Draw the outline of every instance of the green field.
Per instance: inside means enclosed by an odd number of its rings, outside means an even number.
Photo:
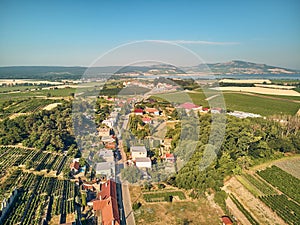
[[[254,113],[264,116],[279,114],[295,115],[300,107],[300,103],[293,102],[289,101],[285,101],[285,98],[290,99],[298,100],[298,98],[289,96],[283,97],[284,96],[277,97],[283,99],[273,99],[265,98],[263,95],[259,96],[248,95],[237,93],[228,93],[224,92],[223,95],[225,102],[227,110],[235,110]],[[200,90],[199,93],[189,93],[181,92],[161,94],[155,95],[156,96],[179,104],[188,101],[192,101],[196,104],[202,105],[205,107],[209,106],[208,102],[205,100],[206,98],[205,94]],[[213,99],[209,102],[214,103],[215,99]]]
[[[234,110],[249,112],[260,114],[264,116],[278,114],[282,114],[295,115],[297,111],[298,111],[300,107],[299,103],[290,102],[282,100],[277,100],[264,98],[256,96],[244,95],[242,94],[224,93],[224,96],[226,104],[227,109]]]
[[[12,93],[0,93],[0,103],[2,103],[5,101],[13,99],[27,98],[30,97],[48,97],[46,96],[55,97],[67,97],[71,96],[71,94],[76,92],[76,89],[74,88],[66,88],[62,89],[46,90],[31,91]]]

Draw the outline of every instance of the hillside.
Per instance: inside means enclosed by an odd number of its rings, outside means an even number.
[[[120,66],[92,67],[94,68],[80,67],[45,66],[22,66],[0,67],[0,79],[41,79],[50,80],[73,79],[80,79],[86,72],[88,68],[89,77],[96,77],[114,74],[123,75],[143,76],[144,75],[157,75],[161,74],[166,75],[171,74],[169,75],[188,73],[210,73],[223,75],[224,74],[295,74],[299,74],[300,71],[267,65],[236,60],[224,63],[200,64],[196,66],[186,67],[181,67],[179,68],[175,66],[166,64],[162,65],[138,66],[128,66],[124,67]]]
[[[295,70],[290,69],[273,66],[268,65],[264,64],[259,64],[250,62],[235,60],[228,62],[222,63],[200,64],[198,66],[190,67],[184,67],[185,71],[196,72],[211,72],[214,74],[218,74],[222,75],[227,74],[231,75],[232,74],[295,74],[300,72]]]

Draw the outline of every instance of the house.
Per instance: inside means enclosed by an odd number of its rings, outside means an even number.
[[[70,170],[76,173],[77,173],[80,167],[79,160],[79,158],[75,158],[77,159],[73,159],[72,163],[70,165]]]
[[[223,216],[221,217],[222,223],[224,225],[233,225],[233,223],[231,219],[229,219],[231,218],[227,216]]]
[[[151,168],[152,165],[151,160],[149,157],[136,157],[135,162],[137,167],[140,168]]]
[[[95,211],[96,223],[96,224],[107,225],[120,225],[120,221],[119,210],[117,201],[116,184],[113,180],[109,180],[108,181],[102,184],[101,185],[101,189],[96,200],[93,201],[93,210]]]
[[[146,107],[145,112],[152,115],[160,115],[159,112],[159,110],[155,108],[147,108]]]
[[[201,112],[203,113],[207,113],[211,110],[209,108],[205,107],[203,108],[202,108]]]
[[[114,155],[112,150],[105,149],[101,149],[99,152],[99,156],[104,160],[108,162],[113,162],[114,160]]]
[[[109,128],[100,128],[99,131],[99,136],[102,136],[100,137],[105,136],[110,136],[111,129]]]
[[[138,156],[139,158],[142,157],[147,157],[147,151],[145,147],[146,146],[132,146],[130,149],[132,160],[135,160]]]
[[[137,115],[143,115],[143,111],[144,113],[143,109],[134,109],[134,114]]]
[[[147,124],[151,123],[151,118],[147,117],[143,117],[145,118],[142,118],[143,123]]]
[[[115,139],[113,136],[103,136],[102,135],[101,140],[104,146],[105,145],[108,143],[115,143],[116,140]]]
[[[165,156],[165,160],[168,162],[173,163],[175,163],[175,159],[176,161],[174,154],[170,153],[167,153]]]
[[[108,178],[106,179],[114,178],[115,176],[115,162],[99,162],[101,163],[97,163],[95,168],[96,174],[97,175],[98,175]]]
[[[211,113],[216,114],[222,113],[223,111],[223,109],[222,108],[214,107],[216,108],[211,108]]]
[[[107,120],[103,120],[102,123],[103,124],[104,124],[110,128],[112,128],[115,124],[113,120],[111,119],[105,119]]]
[[[192,110],[197,111],[198,111],[202,110],[202,106],[195,105],[195,104],[190,102],[186,102],[186,103],[181,104],[177,107],[180,108],[185,109],[187,112]]]
[[[105,144],[105,148],[112,150],[115,150],[117,146],[115,142],[110,142]]]

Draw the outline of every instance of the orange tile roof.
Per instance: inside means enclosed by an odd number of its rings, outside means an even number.
[[[159,112],[160,111],[155,108],[146,108],[145,111],[149,113]]]
[[[120,220],[118,207],[116,195],[116,184],[113,180],[109,180],[105,183],[101,185],[101,190],[98,196],[101,200],[95,200],[93,203],[93,209],[96,211],[101,211],[102,219],[102,224],[105,225],[111,225],[113,220],[115,225],[119,225],[120,224]]]

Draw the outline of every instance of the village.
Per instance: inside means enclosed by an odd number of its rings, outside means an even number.
[[[130,201],[130,196],[124,196],[126,193],[122,183],[128,184],[151,185],[151,181],[155,180],[157,173],[169,175],[176,172],[176,163],[177,157],[173,150],[172,135],[167,134],[180,124],[180,118],[176,111],[181,111],[187,114],[223,113],[222,108],[213,108],[211,109],[189,102],[173,105],[161,99],[147,96],[136,96],[128,98],[104,96],[99,96],[102,99],[100,108],[107,107],[110,109],[110,113],[101,122],[98,128],[99,143],[96,151],[91,151],[87,160],[88,167],[92,167],[90,174],[86,172],[86,166],[80,166],[80,159],[76,157],[70,165],[70,169],[74,176],[80,189],[81,199],[78,199],[78,204],[82,206],[81,215],[91,215],[97,224],[125,224],[126,217],[132,209],[130,204],[130,209],[123,206],[124,198]],[[137,82],[128,82],[123,85],[140,85],[143,87],[153,87],[157,92],[169,90],[171,91],[176,88],[171,85],[159,84],[155,87],[151,84],[145,84]],[[225,218],[224,221],[230,221],[230,218]],[[164,177],[156,181],[163,181]],[[227,225],[231,223],[223,223]]]

